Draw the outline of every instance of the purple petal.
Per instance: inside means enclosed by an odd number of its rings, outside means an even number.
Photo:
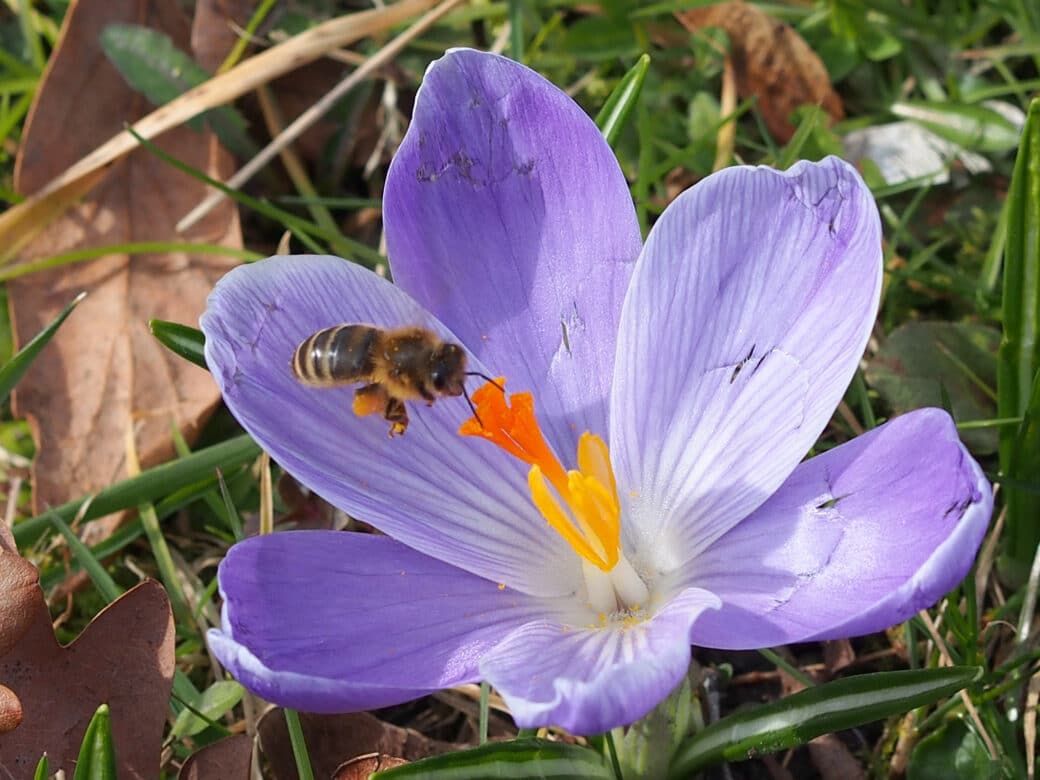
[[[869,191],[853,168],[833,157],[818,164],[801,163],[784,173],[764,168],[734,168],[711,176],[677,199],[655,225],[634,275],[622,316],[612,403],[612,453],[622,498],[630,496],[625,543],[647,566],[665,571],[679,566],[755,509],[784,481],[820,434],[850,381],[875,319],[881,280],[881,238],[878,212]]]
[[[924,409],[903,416],[800,465],[772,498],[693,561],[682,585],[709,588],[724,601],[721,611],[703,614],[691,633],[694,644],[725,649],[757,648],[794,642],[861,635],[889,627],[934,604],[966,575],[985,533],[993,504],[990,484],[958,439],[952,420],[942,410]]]
[[[384,213],[387,242],[394,280],[456,333],[495,374],[507,376],[511,390],[534,390],[547,438],[563,458],[573,457],[578,436],[587,429],[605,436],[619,310],[642,241],[627,185],[613,154],[590,118],[563,92],[529,68],[500,56],[468,50],[453,50],[431,65],[418,92],[411,126],[392,163],[385,188]]]
[[[675,598],[649,620],[629,625],[613,625],[603,628],[573,628],[557,622],[543,620],[522,625],[486,655],[479,666],[483,676],[503,695],[519,727],[557,725],[577,734],[594,734],[637,721],[670,693],[686,674],[690,660],[689,630],[698,616],[720,604],[713,594],[697,589],[688,589]]]
[[[479,679],[478,660],[488,649],[518,625],[544,612],[536,600],[422,555],[387,537],[358,533],[303,531],[257,536],[234,546],[220,565],[219,582],[224,601],[222,629],[209,632],[210,647],[224,666],[248,689],[274,703],[313,712],[340,712],[370,709],[405,701],[435,690]]]
[[[403,437],[388,439],[388,424],[377,415],[359,418],[351,410],[353,387],[329,389],[304,386],[292,376],[289,362],[297,345],[316,330],[343,322],[373,323],[383,327],[421,324],[454,341],[453,335],[396,286],[364,269],[334,257],[296,256],[269,259],[236,269],[222,279],[211,294],[201,324],[206,336],[206,357],[230,410],[245,428],[284,468],[333,504],[420,551],[497,582],[540,595],[565,595],[580,587],[580,570],[575,553],[555,535],[531,504],[524,465],[484,442],[459,436],[456,428],[471,414],[463,398],[440,399],[434,406],[410,404],[411,425]]]

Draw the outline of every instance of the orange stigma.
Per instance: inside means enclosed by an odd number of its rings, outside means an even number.
[[[586,432],[580,436],[577,451],[578,470],[566,470],[546,442],[535,417],[533,395],[528,392],[511,394],[507,401],[504,389],[505,379],[499,376],[497,383],[487,382],[472,395],[477,414],[463,423],[459,430],[460,435],[484,438],[530,466],[528,481],[533,503],[547,521],[581,557],[605,572],[610,572],[618,563],[620,539],[620,506],[607,446],[599,436]]]

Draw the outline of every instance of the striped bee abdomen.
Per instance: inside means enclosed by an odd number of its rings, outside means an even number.
[[[298,380],[308,385],[327,387],[367,380],[373,369],[372,350],[380,334],[379,330],[369,325],[345,324],[321,330],[311,335],[297,347],[292,360],[292,372]]]

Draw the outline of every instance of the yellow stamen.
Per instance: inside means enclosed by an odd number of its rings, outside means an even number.
[[[579,439],[577,455],[578,470],[566,470],[546,443],[535,416],[533,398],[530,393],[513,393],[507,401],[504,391],[505,378],[499,378],[496,383],[487,382],[471,396],[478,413],[460,426],[459,434],[484,438],[531,466],[528,478],[533,503],[549,523],[580,556],[605,572],[611,571],[618,562],[620,539],[620,506],[607,446],[601,438],[586,431]]]

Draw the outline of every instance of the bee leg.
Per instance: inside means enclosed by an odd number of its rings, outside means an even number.
[[[383,386],[376,383],[372,383],[359,388],[355,391],[352,408],[354,413],[358,416],[366,416],[372,414],[384,412],[388,401],[388,396]]]
[[[392,438],[396,435],[403,435],[407,428],[409,420],[405,404],[402,400],[390,396],[387,400],[384,413],[384,418],[392,424],[388,435]]]

